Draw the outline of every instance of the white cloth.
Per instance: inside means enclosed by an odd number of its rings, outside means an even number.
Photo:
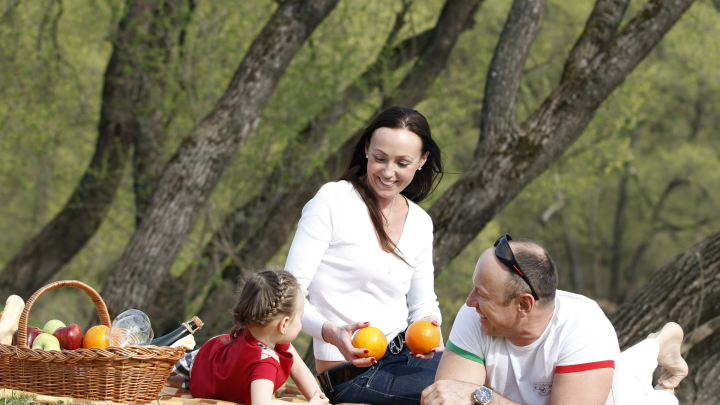
[[[487,375],[485,385],[511,400],[523,404],[549,404],[553,378],[556,373],[572,372],[611,367],[615,368],[613,386],[606,404],[619,404],[617,388],[618,372],[616,365],[621,360],[618,340],[613,326],[595,302],[583,296],[559,290],[556,294],[554,314],[546,329],[538,340],[527,346],[516,346],[503,337],[488,336],[482,333],[479,315],[474,308],[463,305],[456,318],[447,345],[448,349],[466,358],[485,364]]]
[[[620,386],[620,396],[624,405],[678,405],[678,399],[673,395],[663,390],[653,390],[653,374],[658,366],[657,359],[659,351],[659,346],[657,340],[651,338],[645,340],[622,352],[619,370]]]
[[[325,184],[305,206],[284,268],[296,277],[305,295],[310,295],[302,319],[303,331],[314,337],[314,352],[316,359],[341,362],[344,358],[336,347],[322,340],[321,330],[325,320],[339,326],[358,322],[367,322],[383,331],[389,341],[406,328],[409,323],[429,315],[441,316],[434,288],[432,252],[432,220],[422,208],[408,200],[409,210],[401,236],[397,246],[408,264],[381,249],[366,206],[350,182],[340,181]]]

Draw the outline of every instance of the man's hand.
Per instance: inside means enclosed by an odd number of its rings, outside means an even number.
[[[445,348],[444,344],[441,333],[441,341],[439,346],[433,349],[430,353],[424,354],[418,354],[411,352],[411,355],[417,358],[425,360],[432,360],[435,353],[443,352]],[[429,321],[434,325],[439,328],[439,319],[435,316],[431,316],[423,317],[423,320]]]
[[[435,381],[434,384],[423,390],[421,398],[421,405],[475,405],[472,395],[479,385],[460,381],[446,380]]]

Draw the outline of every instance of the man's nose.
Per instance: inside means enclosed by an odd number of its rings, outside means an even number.
[[[471,293],[466,300],[466,305],[469,307],[474,307],[476,306],[476,302],[473,298],[473,294]]]

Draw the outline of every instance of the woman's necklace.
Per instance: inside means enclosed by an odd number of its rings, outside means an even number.
[[[389,213],[387,217],[386,218],[386,228],[390,229],[389,228],[389,219],[391,215],[393,207],[394,207],[394,203],[397,196],[397,194],[396,194],[393,199]]]

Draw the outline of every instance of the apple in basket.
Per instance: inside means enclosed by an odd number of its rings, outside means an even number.
[[[61,321],[54,319],[47,322],[42,329],[44,333],[51,334],[52,336],[56,329],[57,329],[61,327],[65,327],[66,325]]]
[[[67,350],[74,350],[80,348],[82,345],[83,338],[83,334],[79,326],[73,323],[65,327],[60,327],[55,330],[53,334],[58,340],[61,348]]]
[[[32,349],[53,350],[60,351],[60,344],[57,338],[50,334],[42,333],[36,337],[33,344]]]
[[[27,326],[27,347],[32,348],[33,343],[36,337],[42,333],[42,330],[36,327],[32,326]],[[13,336],[12,343],[13,346],[17,346],[18,338],[18,331],[16,331]]]

